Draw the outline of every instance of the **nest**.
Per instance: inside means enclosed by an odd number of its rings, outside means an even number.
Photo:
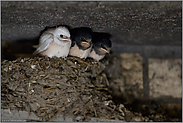
[[[53,57],[54,58],[42,57],[35,57],[33,58],[19,58],[13,61],[3,60],[1,66],[1,77],[2,81],[1,86],[1,107],[4,109],[15,110],[20,110],[29,112],[32,112],[43,121],[51,121],[56,116],[63,115],[72,117],[72,121],[91,121],[92,118],[100,118],[109,120],[113,119],[118,120],[124,120],[124,114],[121,106],[117,106],[112,102],[112,98],[108,90],[108,81],[106,75],[104,71],[108,64],[108,61],[105,59],[100,62],[95,62],[91,59],[82,60],[82,59],[74,57],[67,57],[66,59]]]

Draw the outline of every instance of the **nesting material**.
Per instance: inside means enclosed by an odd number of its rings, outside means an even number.
[[[92,118],[101,118],[109,120],[113,119],[116,120],[123,120],[124,116],[124,112],[117,106],[112,102],[111,97],[107,90],[108,82],[104,70],[108,66],[108,61],[105,59],[100,62],[95,62],[91,59],[83,60],[79,58],[73,57],[67,57],[66,59],[53,57],[54,58],[42,57],[36,57],[32,58],[19,58],[13,61],[9,61],[5,60],[1,63],[1,108],[4,109],[8,109],[11,113],[11,110],[20,110],[29,112],[33,112],[36,116],[42,119],[42,121],[52,121],[53,117],[61,115],[68,116],[72,117],[72,121],[91,121]]]

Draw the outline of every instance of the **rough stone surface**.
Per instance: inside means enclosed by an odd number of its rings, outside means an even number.
[[[3,1],[1,4],[1,12],[2,40],[13,41],[38,37],[41,31],[47,26],[54,26],[62,24],[71,26],[72,27],[81,27],[79,26],[91,27],[94,31],[98,31],[107,32],[112,34],[112,41],[118,44],[137,44],[170,45],[180,45],[182,38],[182,1],[176,2],[163,2],[126,2],[122,1],[114,2],[73,2],[13,2],[7,2]]]
[[[108,77],[110,78],[109,82],[111,82],[111,87],[113,88],[115,95],[125,95],[128,99],[141,98],[143,97],[143,64],[142,57],[140,54],[134,53],[121,53],[119,58],[113,59],[114,62],[111,65],[109,69]],[[182,59],[148,59],[148,71],[149,75],[148,79],[149,83],[149,96],[153,98],[161,98],[165,97],[176,98],[182,98]],[[114,69],[115,72],[109,72]]]
[[[168,97],[181,98],[182,96],[182,59],[167,59],[163,60],[159,59],[149,59],[149,74],[150,92],[150,96],[155,97]]]
[[[122,69],[123,69],[121,73],[124,78],[124,83],[123,81],[124,86],[122,86],[125,90],[125,91],[129,93],[131,92],[131,95],[135,96],[133,97],[135,98],[139,97],[138,98],[143,96],[143,75],[142,71],[143,73],[142,60],[142,56],[141,56],[138,54],[122,53],[124,54],[120,54],[121,58],[121,63]]]

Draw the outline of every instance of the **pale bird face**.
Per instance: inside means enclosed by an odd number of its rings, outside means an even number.
[[[71,42],[70,35],[70,34],[69,30],[65,27],[61,27],[63,26],[56,28],[54,32],[54,35],[59,41],[64,42],[66,43]]]

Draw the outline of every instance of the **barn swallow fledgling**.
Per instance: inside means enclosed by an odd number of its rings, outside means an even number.
[[[68,29],[64,26],[59,26],[59,27],[47,29],[45,32],[43,32],[39,40],[39,44],[36,50],[33,54],[39,54],[43,56],[54,57],[52,56],[60,57],[64,58],[67,57],[70,49],[71,44],[70,33]]]
[[[93,45],[92,49],[89,55],[88,56],[88,57],[92,58],[96,61],[98,61],[104,58],[106,53],[109,53],[111,49],[112,45],[111,41],[108,36],[108,34],[104,33],[100,33],[94,32],[93,35],[92,39]]]
[[[71,33],[71,37],[72,43],[71,48],[69,54],[69,55],[74,56],[81,58],[86,58],[91,51],[92,47],[92,32],[91,28],[83,27],[79,27],[81,28],[75,28],[70,31]]]

